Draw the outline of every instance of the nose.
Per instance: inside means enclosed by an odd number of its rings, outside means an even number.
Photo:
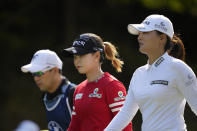
[[[41,78],[38,76],[34,76],[34,80],[37,81]]]
[[[76,66],[79,62],[79,56],[74,56],[74,63]]]

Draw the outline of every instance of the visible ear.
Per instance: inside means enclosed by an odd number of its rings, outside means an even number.
[[[94,53],[94,55],[96,59],[94,60],[100,60],[100,52],[98,51]]]
[[[160,36],[160,40],[163,41],[161,42],[165,44],[167,41],[167,35],[165,34],[161,34]]]
[[[59,72],[59,69],[56,67],[55,67],[50,70],[53,72]]]
[[[161,40],[166,39],[167,39],[167,38],[166,34],[161,34],[160,37]]]

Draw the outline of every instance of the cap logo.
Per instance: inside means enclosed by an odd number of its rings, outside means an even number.
[[[165,26],[164,22],[161,22],[160,24],[161,26]]]
[[[31,62],[33,62],[36,58],[37,56],[38,58],[38,54],[35,54],[32,59]]]
[[[95,51],[98,51],[103,52],[103,49],[97,47],[93,47],[94,52]]]
[[[151,24],[150,23],[149,21],[144,21],[143,23],[147,25]]]
[[[158,24],[155,24],[155,28],[158,28],[164,31],[165,32],[167,32],[167,28],[165,26],[164,22],[160,22],[159,26]]]
[[[81,45],[84,46],[85,44],[85,42],[83,41],[74,41],[73,44],[73,46],[78,46],[76,45],[81,46]]]

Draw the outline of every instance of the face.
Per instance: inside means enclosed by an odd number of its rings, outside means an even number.
[[[53,77],[54,73],[53,75],[52,69],[50,70],[49,70],[45,72],[41,75],[41,72],[40,74],[39,72],[40,75],[34,76],[34,80],[36,84],[40,89],[42,91],[48,91],[50,88],[52,83]]]
[[[138,37],[139,49],[140,52],[147,55],[148,54],[150,54],[156,52],[161,51],[161,49],[163,49],[161,42],[161,38],[157,33],[156,31],[152,31],[148,32],[140,32]]]
[[[76,68],[80,74],[86,74],[96,69],[95,67],[99,65],[99,63],[98,65],[99,61],[98,52],[94,53],[90,53],[83,55],[74,55],[74,64]]]

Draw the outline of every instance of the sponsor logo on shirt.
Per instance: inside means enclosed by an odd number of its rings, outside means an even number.
[[[114,101],[118,101],[123,100],[127,97],[125,96],[124,95],[122,91],[119,91],[118,93],[118,97],[114,98]]]
[[[164,60],[164,58],[162,57],[160,57],[155,64],[155,67],[158,67]]]
[[[98,94],[99,89],[97,88],[95,88],[93,92],[94,93],[89,94],[89,97],[94,97],[101,98],[102,96],[102,94]]]
[[[58,123],[54,121],[50,121],[48,124],[48,129],[51,131],[63,131],[63,130]]]
[[[77,95],[76,93],[75,100],[80,99],[82,98],[83,94],[84,93],[78,93]]]
[[[151,85],[158,84],[168,85],[168,81],[164,80],[153,80],[155,81],[151,81],[150,85],[151,83]]]
[[[188,78],[185,84],[187,86],[191,85],[194,81],[194,77],[190,74],[188,74],[187,77]]]

